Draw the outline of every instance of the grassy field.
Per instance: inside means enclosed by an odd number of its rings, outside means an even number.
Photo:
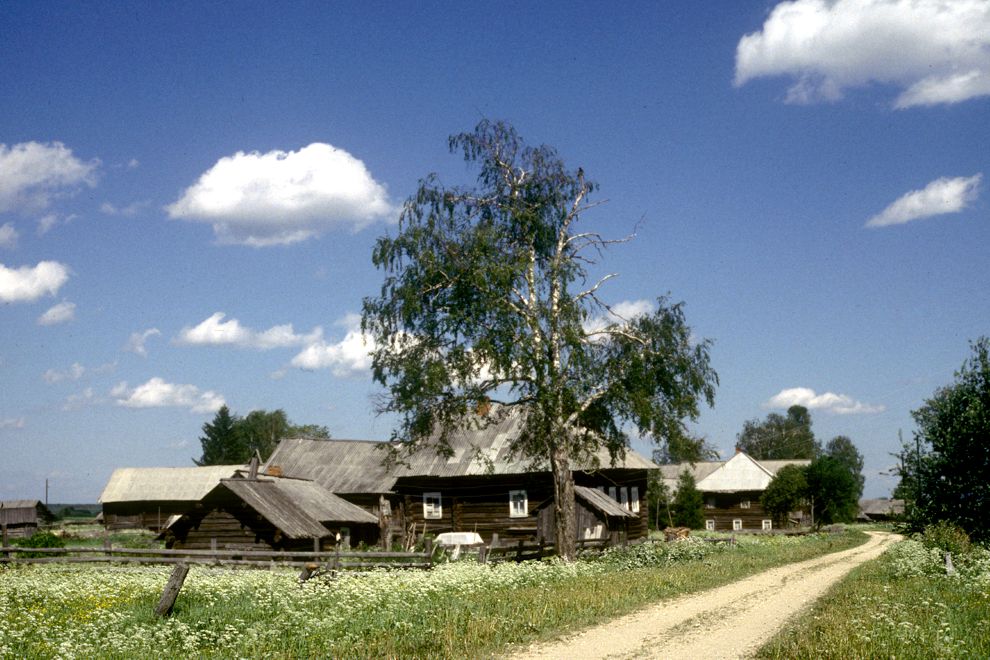
[[[299,585],[294,572],[192,568],[170,619],[156,619],[151,615],[170,571],[159,567],[47,565],[0,567],[0,658],[97,657],[443,657],[477,657],[505,651],[513,646],[627,613],[649,602],[722,584],[780,564],[806,559],[863,543],[865,534],[849,533],[800,537],[741,537],[737,546],[717,545],[698,540],[669,544],[652,544],[610,551],[600,558],[568,564],[552,561],[486,566],[467,561],[441,565],[430,571],[383,571]]]
[[[879,559],[858,568],[824,597],[817,605],[763,648],[760,658],[990,658],[990,551],[974,548],[954,558],[956,575],[946,575],[942,552],[915,539],[899,543]]]

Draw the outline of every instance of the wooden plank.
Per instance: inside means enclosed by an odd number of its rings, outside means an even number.
[[[179,563],[174,568],[159,602],[155,610],[156,617],[166,617],[171,615],[177,596],[183,585],[189,570],[189,566],[184,563]]]

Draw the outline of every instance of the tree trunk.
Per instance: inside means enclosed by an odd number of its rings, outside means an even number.
[[[558,446],[552,450],[550,460],[554,484],[554,503],[556,540],[557,554],[566,561],[570,561],[576,558],[575,505],[574,498],[574,480],[570,465],[570,461],[567,451]]]

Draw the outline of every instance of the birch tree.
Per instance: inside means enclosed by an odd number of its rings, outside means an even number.
[[[437,175],[427,176],[404,205],[396,235],[379,238],[373,252],[373,263],[385,273],[380,295],[364,300],[362,328],[371,341],[373,378],[387,390],[379,403],[379,412],[396,414],[399,421],[392,438],[408,450],[432,443],[440,453],[449,453],[451,435],[472,425],[494,423],[499,415],[521,414],[522,430],[511,446],[513,453],[552,473],[558,554],[568,559],[575,555],[574,482],[572,470],[606,446],[613,461],[623,457],[632,431],[659,441],[684,433],[684,418],[696,419],[702,399],[712,406],[717,377],[710,365],[708,340],[694,341],[680,305],[660,296],[653,312],[622,319],[602,298],[603,287],[616,274],[588,275],[612,240],[578,225],[586,213],[600,203],[592,199],[597,188],[580,169],[570,171],[550,146],[528,147],[510,125],[483,121],[473,131],[450,137],[449,148],[478,170],[475,186],[445,186]]]

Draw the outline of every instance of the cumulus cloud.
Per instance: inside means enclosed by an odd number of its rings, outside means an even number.
[[[0,429],[19,429],[24,428],[25,424],[25,420],[24,416],[19,418],[6,418],[0,419]]]
[[[55,295],[61,287],[69,279],[69,271],[67,267],[59,262],[49,261],[42,261],[33,267],[25,266],[14,269],[0,264],[0,302],[31,302],[45,295]]]
[[[50,308],[37,319],[37,324],[45,326],[55,325],[68,322],[75,318],[76,304],[67,301],[63,301]]]
[[[86,370],[80,363],[75,363],[65,371],[60,371],[53,369],[49,369],[41,376],[47,383],[51,384],[67,380],[77,380],[85,374]]]
[[[329,343],[322,339],[311,343],[292,359],[291,366],[306,370],[330,369],[335,376],[343,377],[368,373],[371,367],[371,353],[374,349],[374,342],[362,334],[360,327],[360,317],[355,314],[348,314],[340,324],[348,329],[343,339],[335,343]]]
[[[356,230],[395,213],[384,186],[373,178],[362,161],[345,151],[323,143],[314,143],[297,151],[241,152],[222,158],[208,170],[173,203],[165,208],[171,218],[210,223],[219,242],[242,244],[258,247],[296,243],[340,227]]]
[[[40,143],[31,141],[10,146],[0,143],[0,212],[7,211],[41,209],[49,205],[53,197],[70,191],[81,185],[95,186],[96,174],[99,164],[99,160],[84,162],[75,157],[70,149],[60,142]]]
[[[655,303],[646,299],[640,299],[631,301],[622,301],[610,306],[610,313],[588,319],[584,325],[585,332],[589,334],[599,333],[609,325],[628,322],[638,317],[652,313],[655,309]]]
[[[125,382],[118,384],[111,392],[111,396],[115,397],[118,405],[131,408],[174,407],[187,408],[196,413],[214,413],[225,404],[224,397],[212,391],[202,391],[194,385],[169,383],[157,376],[131,390]]]
[[[737,46],[735,83],[738,87],[756,78],[781,75],[796,78],[785,99],[792,104],[839,100],[847,88],[876,83],[893,85],[901,90],[894,104],[897,108],[955,103],[990,94],[990,4],[983,0],[836,0],[799,0],[777,4],[759,31],[744,36]]]
[[[794,405],[800,405],[812,410],[820,410],[840,415],[853,414],[873,414],[883,412],[886,408],[882,405],[873,405],[860,402],[847,395],[828,392],[817,394],[814,390],[809,388],[798,387],[783,390],[768,400],[764,405],[765,407],[786,409]]]
[[[322,328],[318,326],[306,335],[296,334],[292,324],[278,325],[263,331],[256,331],[241,325],[237,319],[223,320],[226,315],[222,312],[216,312],[196,326],[183,328],[174,342],[183,345],[197,345],[218,346],[227,345],[264,350],[310,344],[322,339]]]
[[[124,348],[125,351],[132,352],[145,357],[147,356],[147,350],[145,345],[148,339],[162,334],[157,328],[151,328],[142,332],[135,332],[131,334]]]
[[[943,177],[929,183],[924,189],[911,191],[899,198],[878,214],[869,219],[865,226],[874,228],[900,224],[937,215],[960,212],[977,199],[982,176],[980,172],[974,176],[950,178]]]
[[[9,222],[0,226],[0,248],[13,249],[16,247],[19,234],[14,226]]]

